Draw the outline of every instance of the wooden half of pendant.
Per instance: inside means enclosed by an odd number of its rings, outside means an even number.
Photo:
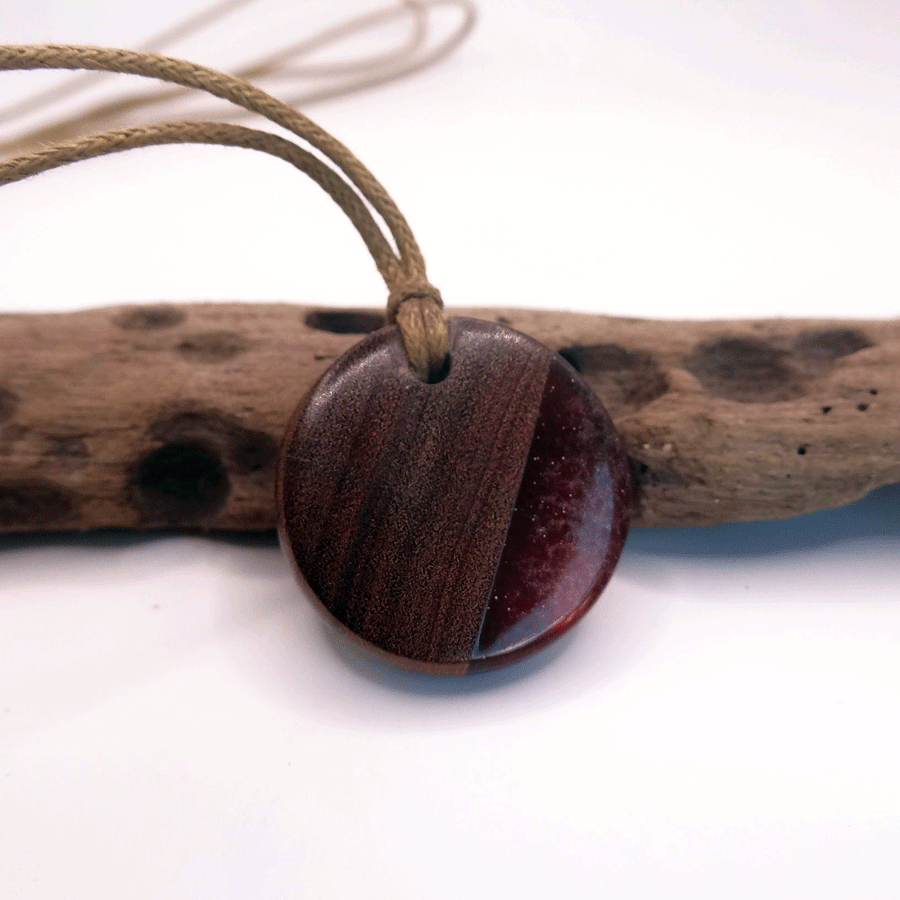
[[[374,333],[349,350],[323,376],[293,416],[284,440],[278,483],[281,541],[301,576],[334,621],[402,666],[428,671],[459,673],[503,665],[537,650],[565,631],[586,612],[608,581],[627,535],[631,497],[627,460],[623,445],[602,405],[582,378],[557,354],[528,337],[503,326],[470,318],[450,322],[450,363],[446,378],[435,384],[424,383],[410,370],[398,330],[393,326]]]

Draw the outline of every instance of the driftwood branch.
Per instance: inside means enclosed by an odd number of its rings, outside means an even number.
[[[273,485],[280,436],[293,407],[326,367],[364,333],[384,324],[380,312],[318,309],[284,304],[230,304],[111,308],[64,314],[9,314],[0,316],[0,531],[168,526],[219,529],[269,529],[275,525]],[[787,321],[663,322],[541,311],[480,309],[453,313],[501,320],[558,350],[583,373],[605,402],[629,447],[636,487],[635,524],[686,525],[789,516],[852,501],[877,486],[900,481],[900,321]]]

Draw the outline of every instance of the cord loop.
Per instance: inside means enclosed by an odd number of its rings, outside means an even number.
[[[388,322],[399,327],[410,366],[421,380],[431,383],[441,380],[446,373],[449,363],[449,340],[447,322],[443,312],[443,302],[440,292],[422,276],[399,279],[394,285],[388,297],[387,312]]]
[[[85,46],[0,44],[0,70],[57,69],[82,69],[136,75],[203,91],[261,116],[309,144],[317,155],[278,135],[226,123],[206,122],[170,122],[105,132],[45,147],[40,150],[0,162],[0,186],[76,161],[146,146],[176,143],[221,144],[259,150],[284,159],[305,172],[325,190],[350,219],[364,241],[390,291],[387,308],[388,319],[399,327],[410,364],[420,378],[430,382],[440,380],[448,367],[448,333],[440,293],[426,280],[424,259],[407,221],[383,187],[350,150],[297,110],[242,79],[195,63],[154,53]]]

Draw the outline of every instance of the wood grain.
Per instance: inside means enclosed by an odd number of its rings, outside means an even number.
[[[109,308],[62,314],[7,314],[0,317],[0,531],[170,526],[211,529],[270,529],[275,526],[274,483],[279,440],[293,408],[333,360],[384,320],[380,311],[319,309],[287,304],[196,304]],[[851,502],[877,486],[900,481],[900,321],[770,320],[761,321],[667,322],[515,309],[457,310],[453,313],[502,321],[560,352],[576,366],[602,398],[629,447],[637,493],[632,523],[640,525],[686,525],[789,516]]]

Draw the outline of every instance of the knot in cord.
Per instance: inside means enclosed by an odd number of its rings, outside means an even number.
[[[432,383],[441,379],[445,373],[448,361],[449,349],[447,321],[443,311],[443,302],[440,292],[423,277],[415,277],[396,281],[393,285],[387,301],[387,317],[389,323],[396,323],[399,327],[410,366],[422,380]]]
[[[439,290],[422,277],[406,279],[401,278],[395,281],[390,292],[387,303],[387,313],[388,321],[391,325],[396,322],[399,310],[402,304],[410,300],[432,301],[438,309],[443,309],[444,304]]]

